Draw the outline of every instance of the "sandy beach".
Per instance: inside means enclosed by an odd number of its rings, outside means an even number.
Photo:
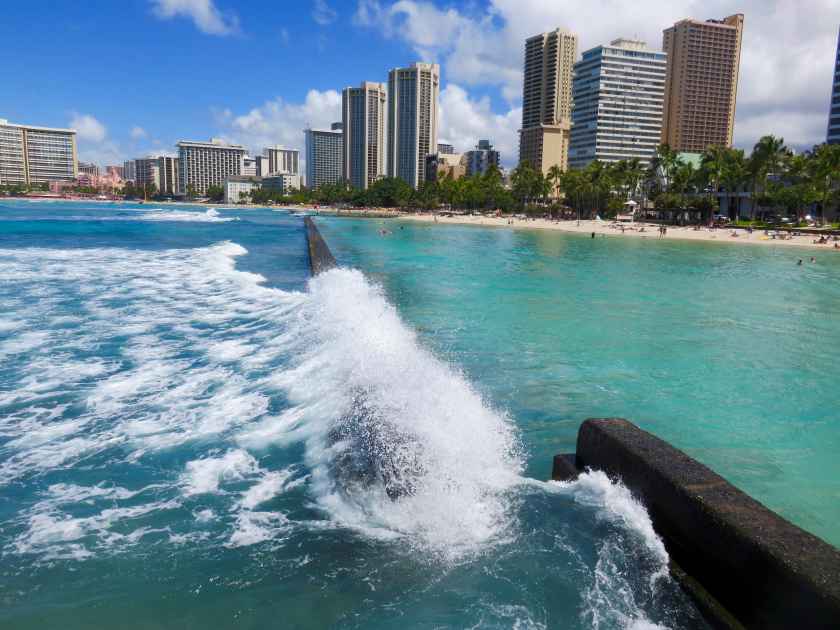
[[[579,226],[577,221],[554,221],[543,219],[509,219],[505,217],[463,216],[444,217],[426,213],[401,215],[403,219],[422,222],[436,222],[442,224],[457,224],[522,229],[551,230],[588,234],[594,233],[599,237],[659,239],[659,226],[655,224],[624,224],[624,231],[605,221],[581,220]],[[829,251],[840,256],[840,249],[834,249],[834,241],[822,245],[813,243],[820,237],[809,234],[796,236],[782,240],[765,234],[764,230],[755,230],[751,233],[741,229],[736,230],[737,237],[732,236],[733,230],[720,228],[716,229],[668,226],[664,238],[670,240],[685,240],[787,247],[801,247]]]

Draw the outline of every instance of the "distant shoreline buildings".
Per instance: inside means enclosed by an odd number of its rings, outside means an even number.
[[[518,157],[544,176],[598,161],[638,160],[647,165],[661,142],[676,152],[698,154],[713,145],[732,146],[745,15],[738,13],[719,19],[684,19],[663,30],[662,51],[650,48],[645,42],[623,38],[585,50],[578,59],[578,34],[559,28],[529,37],[524,41],[522,109]],[[177,157],[159,155],[125,161],[122,167],[109,167],[107,185],[124,182],[151,187],[168,196],[204,196],[211,187],[224,187],[229,178],[235,185],[234,197],[245,190],[246,181],[284,191],[345,183],[364,190],[386,177],[399,178],[414,188],[447,177],[470,177],[501,166],[501,156],[488,139],[482,139],[474,149],[463,152],[439,137],[440,68],[437,64],[418,62],[388,71],[387,83],[368,81],[342,89],[341,120],[328,129],[304,128],[305,176],[301,175],[299,150],[280,146],[265,147],[263,154],[252,158],[244,146],[221,142],[179,141]],[[28,185],[54,181],[91,183],[100,180],[100,166],[78,162],[74,130],[16,125],[0,119],[0,184]],[[840,37],[839,33],[826,134],[827,143],[840,143]]]

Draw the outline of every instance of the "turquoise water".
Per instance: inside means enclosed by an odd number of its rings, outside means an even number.
[[[840,255],[829,251],[629,239],[600,239],[539,231],[388,223],[393,235],[381,237],[375,222],[324,219],[322,231],[340,261],[357,267],[382,284],[405,318],[440,355],[459,364],[481,392],[516,418],[529,452],[527,474],[542,478],[549,475],[552,454],[573,451],[578,424],[587,417],[626,417],[687,451],[783,516],[836,545],[840,545],[840,389],[836,370],[840,349]]]
[[[589,239],[566,235],[390,223],[393,234],[381,238],[377,221],[317,219],[343,268],[309,279],[302,218],[285,212],[180,206],[0,201],[0,628],[262,628],[521,627],[605,628],[704,627],[696,612],[667,574],[667,556],[643,509],[624,488],[593,472],[574,484],[546,483],[553,453],[571,450],[579,420],[592,415],[625,415],[680,445],[797,522],[836,542],[837,440],[830,413],[837,402],[830,363],[837,345],[838,262],[821,253],[817,264],[795,268],[789,251]]]

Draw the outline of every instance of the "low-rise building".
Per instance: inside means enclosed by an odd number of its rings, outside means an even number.
[[[460,179],[466,175],[467,169],[466,157],[462,154],[454,154],[437,153],[426,156],[425,170],[426,182],[432,182],[439,181],[448,177],[454,180]]]
[[[279,193],[284,195],[300,189],[301,183],[300,175],[284,173],[278,173],[261,178],[262,188],[270,191]]]
[[[226,178],[224,184],[224,197],[225,203],[235,203],[248,202],[252,191],[261,188],[262,184],[261,178],[256,176],[232,175]]]

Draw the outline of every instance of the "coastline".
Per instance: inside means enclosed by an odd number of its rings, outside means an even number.
[[[581,220],[579,225],[574,221],[555,221],[544,219],[512,219],[501,217],[471,216],[467,215],[448,217],[425,213],[397,215],[403,219],[419,222],[519,229],[550,230],[572,233],[587,234],[595,233],[599,237],[622,237],[642,239],[659,240],[658,224],[648,224],[644,223],[626,224],[624,233],[607,221]],[[755,230],[751,233],[741,229],[736,230],[737,237],[731,236],[733,229],[721,228],[715,229],[703,228],[696,230],[692,227],[667,226],[667,232],[663,240],[683,240],[690,241],[806,248],[827,251],[840,256],[840,249],[834,249],[834,242],[821,245],[813,243],[816,237],[812,235],[801,235],[782,240],[766,236],[763,230]]]

